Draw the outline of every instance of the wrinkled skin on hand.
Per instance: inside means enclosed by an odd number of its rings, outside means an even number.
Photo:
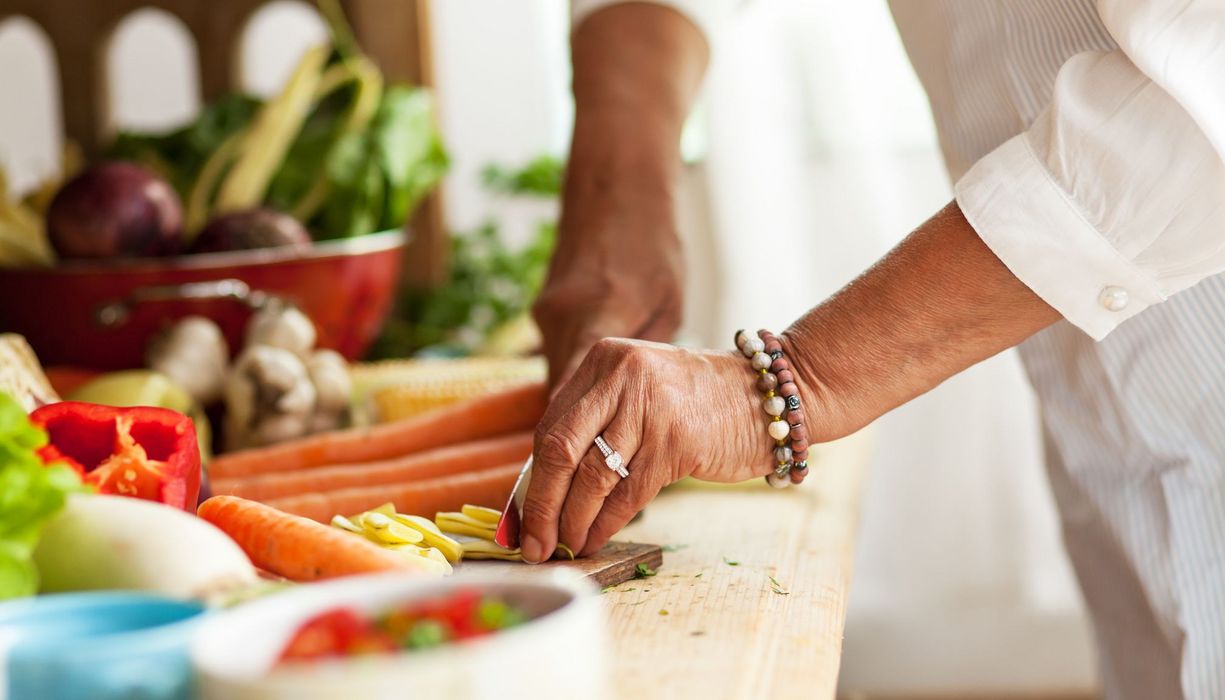
[[[570,381],[560,389],[537,430],[533,476],[525,501],[522,546],[525,559],[539,562],[560,541],[582,555],[596,552],[664,487],[687,476],[718,482],[736,482],[768,474],[773,466],[771,455],[773,444],[765,428],[767,422],[748,362],[739,353],[692,350],[638,340],[610,339],[597,341]],[[630,475],[623,480],[607,466],[592,441],[600,434],[624,457]]]

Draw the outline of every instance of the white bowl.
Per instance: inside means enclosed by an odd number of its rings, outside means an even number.
[[[489,698],[498,700],[564,698],[599,700],[607,695],[606,641],[603,614],[591,584],[571,572],[559,570],[532,576],[511,577],[461,573],[443,580],[396,574],[362,576],[303,586],[243,605],[208,619],[194,637],[190,654],[197,673],[203,700],[296,700],[348,698],[374,700],[385,698]],[[274,667],[277,659],[299,625],[316,614],[341,606],[373,614],[409,601],[443,595],[458,588],[473,588],[519,607],[531,618],[529,622],[488,636],[435,649]]]

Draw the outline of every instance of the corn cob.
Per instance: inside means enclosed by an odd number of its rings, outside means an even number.
[[[469,358],[454,360],[396,360],[356,366],[351,370],[357,404],[370,411],[372,420],[382,422],[400,420],[464,400],[530,383],[543,381],[548,373],[543,358]]]

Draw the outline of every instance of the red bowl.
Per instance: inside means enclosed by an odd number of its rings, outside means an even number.
[[[9,269],[0,271],[0,330],[25,335],[44,365],[73,365],[103,370],[142,367],[145,348],[154,335],[180,317],[195,314],[206,316],[220,325],[233,353],[241,347],[243,330],[253,309],[272,295],[295,302],[317,325],[319,346],[337,350],[349,360],[359,359],[380,331],[397,289],[405,237],[401,231],[388,231],[354,238],[317,243],[305,252],[286,247],[106,263],[69,261],[49,269]]]

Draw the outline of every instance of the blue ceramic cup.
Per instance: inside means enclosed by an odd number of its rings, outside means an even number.
[[[41,596],[0,604],[0,700],[113,700],[137,698],[144,700],[188,700],[194,696],[194,679],[187,653],[189,639],[205,609],[198,603],[125,592],[91,592]]]

